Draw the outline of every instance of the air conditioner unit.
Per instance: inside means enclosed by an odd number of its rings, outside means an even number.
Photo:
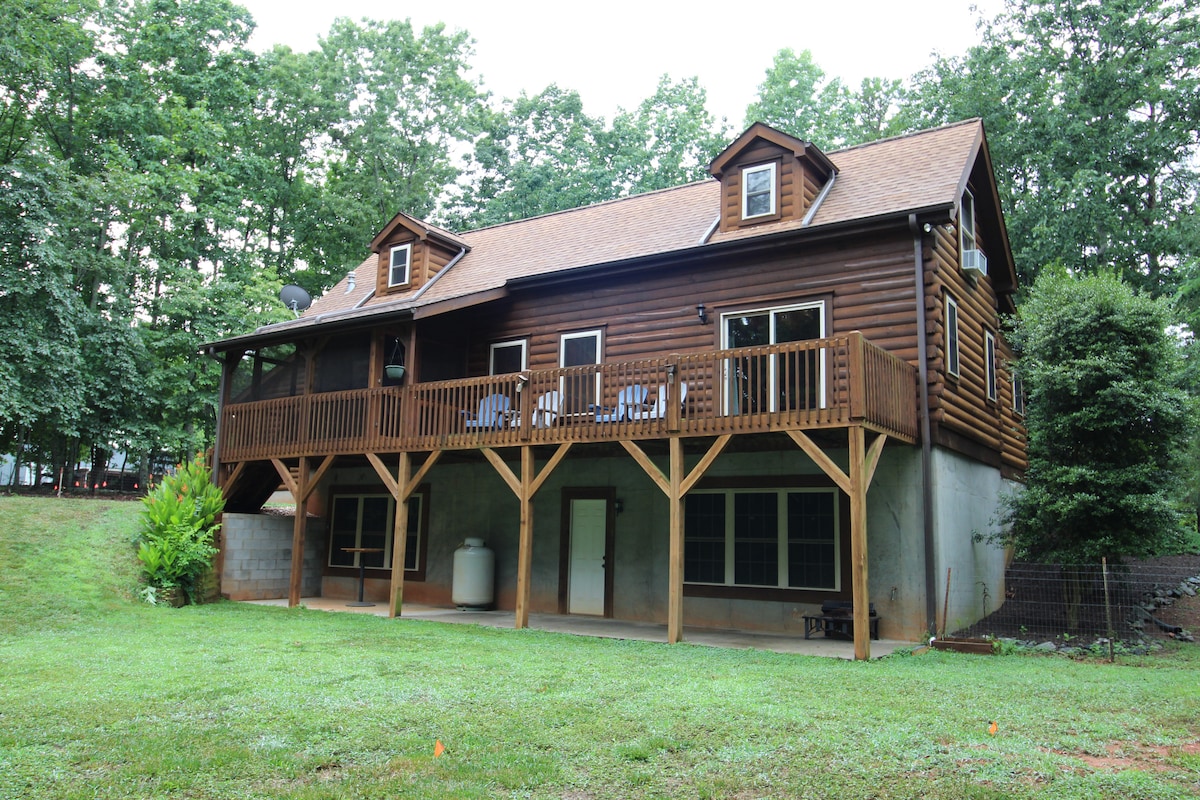
[[[975,249],[963,250],[962,257],[962,270],[973,284],[977,282],[979,278],[987,275],[987,260],[986,255],[979,250]]]

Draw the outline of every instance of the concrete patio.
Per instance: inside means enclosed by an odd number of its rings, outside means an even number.
[[[850,660],[854,658],[854,642],[817,637],[807,640],[800,636],[684,627],[684,643],[694,645],[742,649],[757,649],[790,654],[840,658]],[[664,624],[625,621],[596,617],[531,613],[528,621],[531,629],[565,634],[666,643],[668,627]],[[514,628],[515,617],[513,611],[461,611],[454,608],[404,604],[402,618],[453,624],[473,624],[502,628]],[[385,617],[388,609],[386,604],[361,607],[349,605],[347,600],[339,598],[306,597],[301,599],[301,605],[312,610],[371,614]],[[872,658],[881,658],[901,648],[912,647],[916,643],[894,640],[873,640],[870,645]],[[253,604],[286,607],[287,599],[246,601]]]

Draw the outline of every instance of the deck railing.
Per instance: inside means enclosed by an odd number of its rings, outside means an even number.
[[[477,448],[483,446],[608,441],[844,427],[861,424],[911,442],[917,437],[916,368],[868,342],[856,332],[846,336],[793,343],[666,356],[658,358],[390,387],[342,391],[227,405],[221,414],[221,459],[226,462],[297,456]]]

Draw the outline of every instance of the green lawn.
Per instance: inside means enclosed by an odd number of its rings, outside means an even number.
[[[139,605],[129,542],[136,527],[136,503],[0,497],[0,798],[832,798],[1179,798],[1200,796],[1200,652],[1194,644],[1119,665],[1030,656],[982,657],[931,652],[864,663],[776,654],[608,640],[224,603],[176,610]],[[434,758],[437,739],[447,752]]]

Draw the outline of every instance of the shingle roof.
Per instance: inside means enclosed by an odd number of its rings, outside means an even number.
[[[838,170],[837,178],[810,221],[770,223],[723,233],[711,233],[719,212],[719,182],[710,180],[457,234],[471,248],[458,262],[429,286],[402,296],[373,297],[378,259],[373,254],[355,269],[356,289],[347,294],[345,278],[316,302],[304,317],[271,328],[304,327],[326,319],[365,316],[424,306],[502,289],[510,281],[693,248],[699,245],[767,236],[804,227],[812,229],[956,204],[983,139],[982,123],[976,119],[828,153]]]

